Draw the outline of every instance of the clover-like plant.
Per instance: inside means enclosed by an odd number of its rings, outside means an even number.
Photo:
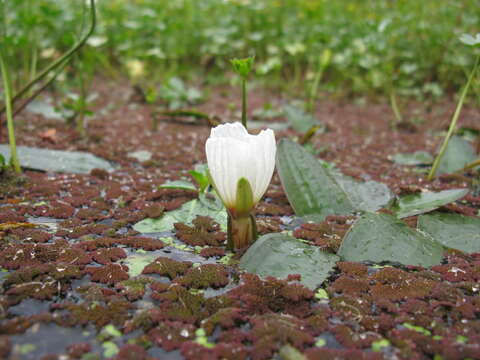
[[[242,59],[232,59],[231,63],[236,73],[241,77],[242,85],[242,125],[247,129],[247,83],[248,77],[252,69],[253,64],[254,60],[254,56]]]
[[[206,143],[206,152],[211,182],[226,208],[228,213],[228,241],[227,245],[230,250],[245,248],[257,239],[256,225],[253,210],[264,194],[271,180],[275,166],[276,146],[274,133],[271,129],[263,130],[257,135],[250,135],[242,124],[238,123],[220,125],[212,129],[211,134]]]

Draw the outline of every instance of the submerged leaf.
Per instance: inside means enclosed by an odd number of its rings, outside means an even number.
[[[173,231],[175,223],[180,222],[185,224],[189,224],[200,214],[204,216],[208,216],[220,224],[222,230],[226,230],[227,218],[227,214],[224,208],[219,206],[218,203],[213,202],[209,202],[205,199],[202,200],[194,199],[182,205],[179,209],[167,212],[162,217],[154,219],[148,218],[135,224],[133,229],[141,233],[152,233]]]

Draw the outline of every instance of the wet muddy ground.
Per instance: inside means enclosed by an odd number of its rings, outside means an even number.
[[[255,359],[290,359],[288,344],[310,359],[480,359],[480,255],[448,251],[442,264],[429,269],[386,264],[340,262],[320,290],[314,292],[302,286],[294,274],[286,280],[265,279],[240,271],[224,248],[226,235],[212,219],[200,217],[191,225],[177,223],[173,232],[139,234],[132,225],[146,218],[158,218],[197,196],[193,191],[158,189],[165,181],[182,178],[196,164],[205,162],[204,144],[210,130],[206,122],[159,119],[157,130],[152,129],[154,106],[137,102],[129,86],[98,83],[95,90],[100,94],[95,117],[89,123],[85,140],[62,122],[23,112],[17,119],[18,144],[56,149],[89,151],[116,164],[116,171],[94,170],[88,175],[28,172],[19,180],[3,175],[0,196],[0,359]],[[407,121],[393,126],[394,117],[388,105],[371,102],[355,105],[346,101],[323,101],[317,105],[317,117],[328,129],[314,136],[312,142],[320,158],[335,163],[347,176],[386,183],[396,195],[426,189],[469,187],[473,190],[461,201],[439,209],[477,217],[480,207],[480,192],[472,175],[444,175],[429,184],[424,169],[394,164],[388,157],[394,154],[422,150],[435,153],[455,105],[445,102],[428,106],[413,102],[404,108]],[[260,234],[285,230],[293,214],[276,174],[266,195],[256,210]],[[332,252],[336,250],[354,217],[330,216],[322,223],[291,226],[294,235]],[[211,90],[209,99],[199,109],[229,122],[235,114],[231,108],[240,99],[232,89]],[[279,107],[288,100],[270,91],[256,89],[251,93],[251,110],[261,108],[266,101]],[[460,125],[480,130],[479,109],[465,108]],[[151,152],[151,159],[141,162],[128,154],[142,150]],[[276,132],[277,138],[300,136],[290,130]],[[416,217],[405,219],[408,224],[415,227]],[[280,116],[266,121],[283,122]],[[2,132],[1,144],[7,142]]]

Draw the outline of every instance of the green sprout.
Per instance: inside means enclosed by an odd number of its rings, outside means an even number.
[[[480,63],[480,55],[478,55],[473,68],[469,76],[466,84],[463,88],[454,113],[451,120],[449,128],[439,152],[436,158],[428,175],[427,179],[430,181],[435,177],[437,170],[444,155],[447,149],[450,140],[455,130],[461,110],[465,101],[466,96],[476,74]],[[460,41],[466,45],[471,46],[480,46],[480,33],[474,37],[470,35],[465,34],[460,37]]]
[[[250,57],[242,59],[234,59],[230,60],[233,67],[236,73],[241,77],[242,83],[242,123],[245,128],[247,128],[247,83],[248,77],[253,67],[254,57]]]

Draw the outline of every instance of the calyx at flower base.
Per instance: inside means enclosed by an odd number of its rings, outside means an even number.
[[[250,184],[246,178],[240,178],[237,184],[236,199],[235,207],[232,209],[228,209],[228,236],[227,249],[232,250],[244,248],[252,244],[258,237],[255,219],[252,212],[255,205],[254,202],[252,189]]]

